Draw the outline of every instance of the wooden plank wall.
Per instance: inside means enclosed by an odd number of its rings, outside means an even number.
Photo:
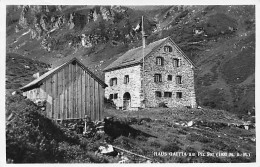
[[[28,98],[34,100],[39,99],[43,99],[47,101],[46,108],[46,115],[51,118],[56,120],[73,119],[78,119],[83,118],[87,115],[93,120],[103,120],[104,102],[104,88],[86,71],[77,63],[70,63],[55,73],[50,77],[38,88],[33,89],[24,93]]]

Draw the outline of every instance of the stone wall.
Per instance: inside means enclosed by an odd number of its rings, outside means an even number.
[[[192,65],[185,59],[171,42],[169,42],[162,46],[155,52],[146,58],[145,63],[145,80],[144,78],[145,86],[145,91],[146,107],[158,107],[159,103],[163,102],[167,104],[168,107],[172,107],[189,106],[194,107],[196,106],[196,102],[194,86],[194,73]],[[154,81],[154,74],[158,73],[162,75],[162,82],[156,83]],[[158,56],[163,57],[164,61],[162,66],[156,65],[156,57]],[[174,67],[173,65],[173,58],[180,59],[180,67]],[[174,78],[178,75],[182,76],[183,84],[176,84],[176,78]],[[164,45],[172,46],[172,52],[165,53],[164,49]],[[164,92],[172,92],[172,97],[164,97]],[[162,97],[155,97],[155,91],[159,91],[162,93]],[[182,98],[176,98],[176,92],[182,92]],[[172,81],[168,81],[167,78],[168,75],[172,75]]]
[[[131,109],[138,109],[141,105],[141,65],[138,65],[134,66],[121,69],[114,70],[114,71],[105,72],[105,82],[108,86],[105,90],[105,97],[108,98],[110,94],[113,94],[118,93],[118,98],[113,100],[117,108],[123,107],[123,97],[124,93],[129,92],[131,96]],[[113,78],[117,78],[117,85],[110,86],[110,79]],[[124,84],[124,77],[125,75],[129,75],[129,82],[128,84]]]

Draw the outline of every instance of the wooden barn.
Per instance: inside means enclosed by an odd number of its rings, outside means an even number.
[[[35,102],[40,101],[46,101],[46,116],[55,120],[80,119],[85,117],[85,115],[89,116],[92,121],[99,120],[103,120],[104,102],[104,89],[107,85],[95,75],[77,59],[74,58],[69,61],[49,71],[25,86],[19,89],[23,90],[23,95]]]

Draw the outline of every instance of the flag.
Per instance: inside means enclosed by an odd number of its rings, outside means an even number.
[[[136,27],[135,29],[134,27],[134,31],[138,32],[142,31],[142,21],[139,21],[139,22]]]

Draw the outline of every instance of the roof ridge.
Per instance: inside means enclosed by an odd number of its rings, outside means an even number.
[[[99,78],[87,67],[82,63],[81,64],[80,60],[75,57],[72,58],[66,62],[65,62],[62,64],[45,73],[38,78],[35,79],[26,85],[18,89],[22,90],[25,89],[26,89],[35,85],[39,83],[44,80],[50,76],[54,73],[61,69],[63,67],[70,63],[73,63],[71,62],[76,61],[81,67],[87,71],[89,75],[90,75],[95,79],[101,84],[106,87],[106,84]]]
[[[165,40],[171,36],[169,36],[164,38],[163,38],[156,41],[154,41],[148,44],[147,46],[148,46],[157,42]],[[128,52],[134,49],[142,48],[143,46],[141,44],[141,46],[133,48],[127,51]],[[125,51],[125,53],[126,53],[126,52]]]
[[[126,66],[140,63],[140,58],[142,58],[143,57],[139,55],[143,54],[141,52],[142,44],[141,46],[134,48],[131,49],[125,52],[119,57],[109,65],[105,68],[104,69],[103,71],[112,70],[110,69],[118,68]],[[163,38],[153,42],[149,43],[145,48],[145,56],[149,55],[153,50],[163,42],[167,40],[171,37],[169,36],[164,38]],[[127,60],[131,58],[134,60],[130,61],[129,61]]]

